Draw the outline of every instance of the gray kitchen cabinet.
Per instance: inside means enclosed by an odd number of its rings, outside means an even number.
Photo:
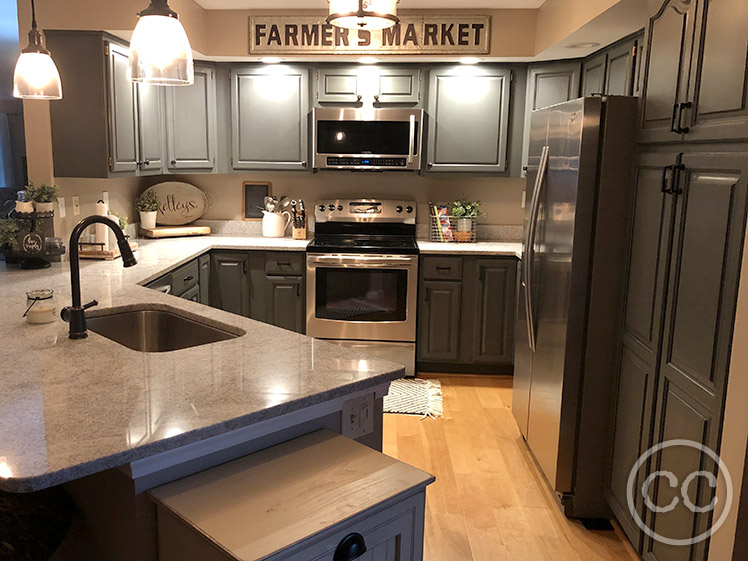
[[[164,163],[165,149],[165,123],[164,88],[159,86],[143,84],[137,84],[136,89],[138,141],[139,141],[138,168],[141,175],[156,174],[164,173],[165,169]]]
[[[135,172],[138,167],[138,124],[136,94],[136,85],[128,79],[129,57],[129,51],[127,47],[109,42],[104,44],[107,58],[107,75],[109,102],[110,125],[109,129],[110,139],[110,169],[114,172]]]
[[[315,70],[314,93],[315,102],[322,106],[341,104],[354,104],[384,106],[391,104],[415,106],[421,101],[421,74],[420,69],[396,66],[385,66],[369,67],[355,66],[353,67],[322,67]]]
[[[513,362],[514,336],[514,306],[509,305],[515,298],[516,293],[517,263],[514,259],[498,259],[479,259],[474,262],[475,270],[473,274],[477,281],[471,316],[472,320],[471,363],[505,364]]]
[[[217,144],[216,95],[215,72],[213,64],[196,62],[194,69],[194,81],[193,85],[166,88],[166,126],[167,166],[170,171],[210,172],[216,168]]]
[[[581,63],[577,61],[554,63],[528,66],[528,73],[525,106],[525,121],[522,154],[522,164],[523,170],[527,165],[529,147],[530,119],[532,111],[579,97],[580,85]]]
[[[305,333],[305,311],[303,277],[299,276],[267,276],[265,283],[265,322],[283,328],[300,333]]]
[[[748,156],[747,152],[657,153],[640,155],[635,171],[635,192],[629,242],[628,268],[618,352],[618,384],[608,501],[626,534],[646,560],[676,561],[684,558],[706,560],[704,542],[681,548],[669,547],[642,535],[629,513],[626,496],[629,471],[636,460],[650,446],[674,439],[687,439],[718,450],[735,309],[748,196]],[[707,514],[692,513],[681,502],[671,511],[656,514],[643,507],[638,495],[636,509],[651,529],[663,535],[689,537],[695,528],[705,528]],[[711,468],[699,451],[682,448],[666,449],[658,459],[657,469],[672,471],[681,482],[692,472]],[[691,486],[688,497],[695,504],[708,504],[712,498],[709,485]],[[667,505],[675,495],[666,485],[655,486],[651,497],[654,504]],[[640,488],[643,481],[636,479],[633,487]]]
[[[463,257],[428,255],[420,259],[420,286],[417,333],[417,358],[420,371],[437,371],[485,373],[511,372],[513,358],[513,333],[516,293],[517,259],[512,257]]]
[[[200,291],[199,302],[205,305],[210,305],[210,254],[206,253],[198,258],[198,264]]]
[[[248,254],[243,252],[211,252],[211,273],[210,300],[211,306],[230,312],[250,318],[250,284],[249,279],[250,259]]]
[[[309,70],[305,67],[289,65],[270,67],[266,65],[232,66],[231,74],[232,168],[237,169],[299,170],[308,169]]]
[[[591,57],[584,62],[582,66],[582,96],[587,97],[596,94],[603,94],[605,90],[606,74],[606,68],[608,60],[607,53],[603,53],[598,55]]]
[[[448,361],[457,362],[459,358],[461,335],[462,290],[460,281],[424,280],[421,285],[419,307],[418,338],[418,361]]]
[[[638,95],[637,86],[637,74],[639,53],[643,35],[639,33],[628,37],[588,57],[583,64],[581,94],[586,97],[593,95]]]
[[[430,71],[428,111],[427,168],[428,172],[503,172],[507,170],[507,148],[511,71],[507,68],[483,65],[480,73],[466,75],[464,70],[453,67],[435,68]]]

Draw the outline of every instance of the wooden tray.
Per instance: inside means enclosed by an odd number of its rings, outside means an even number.
[[[207,226],[162,226],[154,228],[140,228],[140,234],[149,238],[162,238],[188,236],[209,235],[211,232],[211,228]]]
[[[96,259],[111,260],[121,257],[120,249],[116,246],[111,250],[105,251],[98,249],[85,249],[85,246],[79,250],[79,257],[86,259]],[[136,251],[138,247],[138,243],[130,240],[129,244],[132,250]]]

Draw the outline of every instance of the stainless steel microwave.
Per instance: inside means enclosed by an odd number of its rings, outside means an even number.
[[[423,110],[362,108],[355,109],[337,108],[314,108],[313,113],[313,168],[320,169],[384,170],[420,170],[424,114]]]

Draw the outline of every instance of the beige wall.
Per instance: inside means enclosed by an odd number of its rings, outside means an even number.
[[[535,53],[539,53],[570,35],[614,5],[622,0],[546,0],[537,12],[537,29],[535,37]]]

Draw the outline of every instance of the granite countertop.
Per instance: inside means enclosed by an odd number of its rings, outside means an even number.
[[[58,263],[42,271],[7,270],[4,263],[0,264],[0,345],[4,348],[0,365],[0,490],[24,492],[45,488],[130,462],[388,382],[403,375],[403,368],[395,363],[369,359],[358,352],[145,288],[140,285],[211,248],[242,249],[303,250],[306,243],[283,239],[205,237],[173,240],[143,241],[137,255],[139,264],[126,270],[119,259],[111,262],[87,260],[81,262],[82,301],[99,300],[90,316],[112,307],[132,308],[146,303],[175,308],[184,315],[198,315],[208,322],[245,335],[224,342],[164,353],[143,353],[131,350],[90,331],[89,339],[74,341],[67,338],[67,324],[61,321],[41,326],[27,324],[23,317],[27,289],[54,288],[58,309],[71,301],[68,263]]]

